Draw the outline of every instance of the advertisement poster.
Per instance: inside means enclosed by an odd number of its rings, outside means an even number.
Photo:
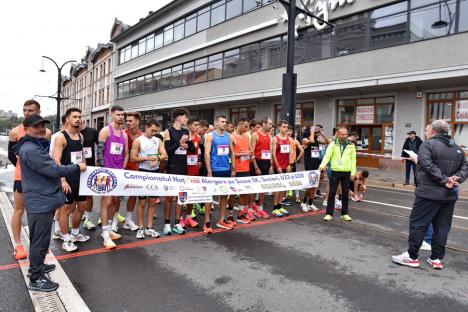
[[[357,106],[356,109],[356,124],[373,124],[374,122],[374,106]]]

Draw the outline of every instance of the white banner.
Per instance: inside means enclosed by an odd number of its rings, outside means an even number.
[[[320,175],[319,171],[308,171],[251,177],[233,178],[220,178],[176,175],[170,174],[153,173],[104,168],[88,166],[87,170],[81,173],[79,194],[83,196],[87,195],[104,196],[179,196],[179,192],[203,192],[208,195],[248,194],[283,191],[301,189],[305,189],[318,186]]]

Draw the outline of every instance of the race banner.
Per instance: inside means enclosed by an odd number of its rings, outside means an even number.
[[[320,171],[307,171],[260,176],[233,178],[224,178],[189,176],[122,170],[88,166],[86,171],[81,173],[79,194],[83,196],[93,195],[98,196],[179,196],[179,193],[184,192],[199,194],[204,194],[208,196],[219,195],[261,193],[305,189],[318,186],[320,175]]]

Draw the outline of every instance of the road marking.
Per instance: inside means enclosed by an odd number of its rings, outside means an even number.
[[[364,202],[365,202],[382,205],[387,206],[404,209],[408,210],[412,210],[412,207],[409,207],[398,205],[386,203],[375,201],[365,200],[361,200]],[[459,216],[455,215],[453,215],[453,218],[456,218],[464,220],[468,220],[468,217]]]

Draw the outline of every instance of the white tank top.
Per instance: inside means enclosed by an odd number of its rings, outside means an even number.
[[[140,157],[157,156],[159,153],[159,146],[161,143],[159,138],[153,136],[152,138],[147,138],[144,134],[137,138],[140,142],[140,151],[138,155]],[[150,170],[154,171],[159,169],[159,160],[158,162],[155,166],[151,166],[151,161],[145,161],[139,163],[139,169]]]

